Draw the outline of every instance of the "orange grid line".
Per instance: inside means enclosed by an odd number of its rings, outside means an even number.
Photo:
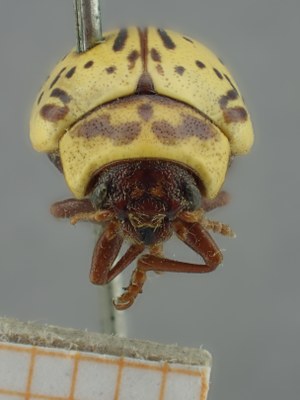
[[[200,400],[206,400],[209,388],[208,383],[206,379],[206,376],[204,371],[201,371],[201,387],[200,396]]]
[[[123,356],[122,358],[120,358],[118,363],[119,367],[118,372],[116,384],[114,398],[114,400],[118,400],[120,395],[121,382],[122,378],[123,369],[125,364]]]
[[[30,400],[30,392],[33,376],[37,350],[36,347],[32,347],[31,352],[31,357],[30,361],[29,370],[27,381],[25,396],[25,400]]]
[[[161,372],[162,370],[162,366],[154,365],[156,364],[150,365],[141,361],[125,360],[124,359],[124,363],[126,367],[131,368],[143,369]],[[80,355],[80,361],[87,361],[99,363],[105,363],[119,365],[119,360],[101,358],[101,356]],[[170,372],[191,376],[199,376],[201,379],[201,371],[188,370],[183,368],[169,366]],[[151,362],[155,361],[148,361]]]
[[[26,347],[26,345],[21,347],[10,343],[0,343],[0,350],[8,350],[10,351],[31,353],[31,357],[27,384],[25,393],[16,391],[12,391],[0,388],[0,394],[4,394],[14,396],[22,396],[26,400],[32,399],[63,400],[74,400],[74,395],[78,372],[79,361],[87,361],[105,364],[113,364],[119,366],[118,374],[116,384],[114,400],[118,400],[119,399],[122,376],[124,367],[141,369],[154,371],[158,371],[162,373],[162,378],[160,390],[159,400],[163,400],[165,392],[167,376],[168,372],[177,373],[183,375],[199,377],[201,380],[201,387],[200,400],[205,400],[208,392],[208,384],[206,381],[206,375],[205,371],[199,371],[187,370],[183,368],[170,366],[167,362],[159,366],[146,364],[140,361],[125,360],[124,358],[119,358],[113,359],[103,358],[98,354],[87,355],[76,352],[72,354],[67,354],[65,349],[61,349],[61,351],[53,350],[49,350],[45,348],[39,348],[34,346]],[[70,394],[67,398],[63,397],[49,397],[49,395],[35,394],[31,393],[30,390],[33,376],[36,357],[37,355],[73,359],[74,364],[70,390]]]
[[[167,374],[169,370],[168,365],[167,363],[164,363],[161,369],[162,371],[162,377],[160,389],[159,400],[163,400],[165,395],[166,382],[167,378]]]
[[[47,400],[68,400],[67,398],[63,397],[52,396],[52,397],[48,395],[42,395],[30,393],[30,399]],[[9,390],[3,389],[0,388],[0,394],[2,394],[10,396],[15,396],[24,397],[25,399],[26,393],[22,392]]]
[[[80,360],[80,353],[76,353],[74,356],[73,374],[72,375],[70,391],[69,399],[67,400],[74,400],[74,396],[77,379],[79,362]]]
[[[0,343],[0,349],[7,350],[11,351],[12,347],[16,352],[30,352],[32,351],[32,347],[33,346],[29,345],[31,347],[26,347],[26,345],[23,346],[25,347],[20,347],[19,345],[15,345],[10,343]]]

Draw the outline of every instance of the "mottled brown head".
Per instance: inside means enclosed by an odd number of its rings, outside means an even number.
[[[95,177],[90,195],[91,200],[95,208],[113,211],[125,235],[135,242],[150,245],[158,244],[168,239],[172,233],[171,224],[180,212],[194,210],[200,207],[201,197],[197,182],[187,169],[172,162],[159,160],[140,160],[134,162],[130,161],[117,163],[106,168]]]

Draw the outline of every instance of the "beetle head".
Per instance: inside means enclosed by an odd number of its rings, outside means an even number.
[[[90,195],[90,199],[96,209],[109,209],[113,211],[125,236],[137,243],[141,243],[148,246],[160,243],[168,239],[173,232],[172,223],[181,211],[192,211],[200,207],[201,197],[199,189],[191,174],[182,167],[168,161],[144,160],[145,161],[128,162],[112,166],[100,175]]]

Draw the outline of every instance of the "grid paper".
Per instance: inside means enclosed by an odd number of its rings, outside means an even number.
[[[70,351],[27,345],[22,345],[4,342],[0,342],[0,400],[111,400],[206,400],[207,396],[210,370],[210,366],[197,366],[140,360],[127,357],[121,357],[75,351]]]

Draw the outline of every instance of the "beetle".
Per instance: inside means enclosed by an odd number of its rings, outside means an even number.
[[[90,277],[92,284],[106,285],[138,257],[137,266],[132,274],[130,284],[114,304],[119,311],[128,308],[142,290],[147,271],[163,271],[204,273],[212,271],[222,262],[222,253],[208,232],[209,229],[224,235],[234,236],[230,226],[205,218],[205,212],[228,203],[228,194],[221,190],[231,158],[250,151],[253,141],[253,130],[250,117],[235,81],[222,61],[204,45],[193,39],[173,31],[151,27],[144,29],[129,27],[106,33],[103,41],[81,55],[74,50],[58,63],[43,86],[33,107],[30,124],[30,135],[33,147],[38,151],[47,153],[50,159],[63,174],[74,197],[54,204],[50,210],[56,218],[70,218],[71,223],[86,220],[103,225],[103,230],[94,249]],[[174,234],[203,258],[203,264],[193,264],[164,258],[162,244]],[[116,260],[124,240],[129,241],[129,247],[120,260]],[[145,248],[149,253],[143,255]]]

